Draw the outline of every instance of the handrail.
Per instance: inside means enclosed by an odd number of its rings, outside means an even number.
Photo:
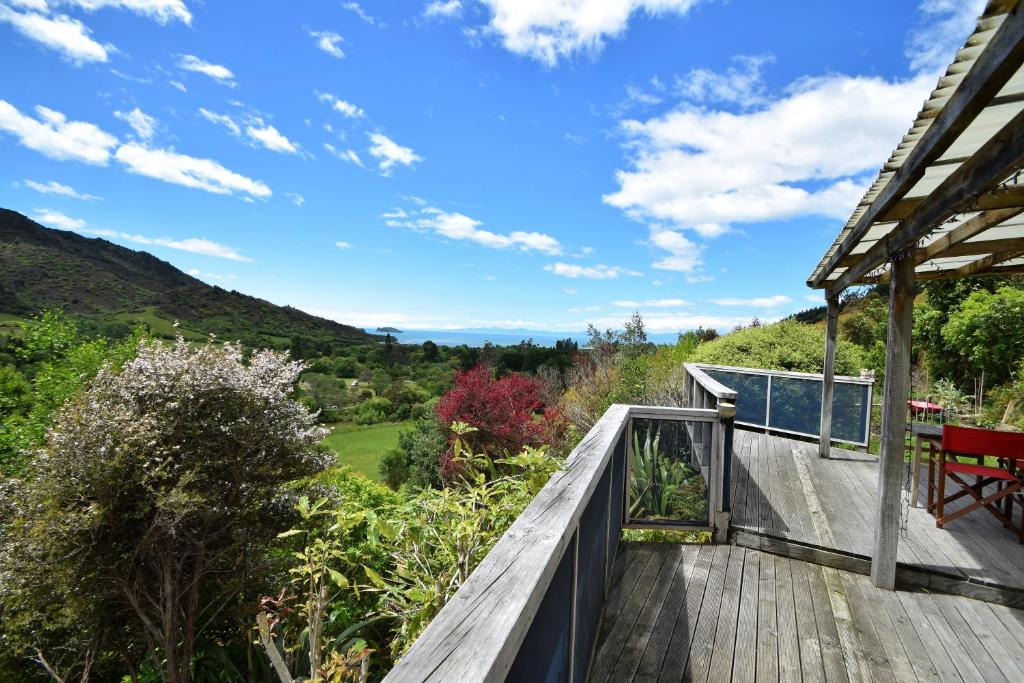
[[[389,683],[432,681],[456,681],[463,683],[504,680],[514,666],[521,646],[567,550],[572,551],[582,515],[612,459],[613,451],[626,429],[629,406],[614,405],[606,412],[569,456],[565,468],[556,473],[516,520],[386,678]]]
[[[685,422],[687,430],[708,429],[708,468],[701,467],[708,486],[708,525],[700,528],[714,533],[716,540],[723,541],[728,525],[728,474],[731,464],[732,406],[722,400],[715,408],[612,405],[571,453],[564,468],[554,475],[384,679],[389,683],[559,680],[571,683],[582,683],[586,678],[621,533],[629,508],[631,432],[634,419]],[[665,527],[640,520],[630,526]]]
[[[685,363],[684,368],[687,374],[695,381],[706,391],[717,398],[728,401],[735,400],[737,396],[737,392],[727,387],[707,374],[702,368],[711,366],[705,366],[692,363]]]
[[[702,364],[687,364],[698,370],[718,370],[730,372],[795,378],[800,379],[815,379],[819,381],[823,374],[792,371],[786,371],[748,367],[726,366],[700,363]],[[835,374],[833,380],[847,383],[873,385],[875,381],[874,378],[841,375]]]

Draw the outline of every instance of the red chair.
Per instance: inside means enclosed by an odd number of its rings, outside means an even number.
[[[1012,501],[1024,488],[1024,480],[1017,459],[1024,459],[1024,434],[944,425],[941,452],[939,457],[938,493],[936,505],[936,526],[942,528],[944,524],[983,507],[999,519],[1003,525],[1016,531],[1021,542],[1024,543],[1024,514],[1021,527],[1012,524]],[[965,496],[972,496],[975,502],[947,515],[943,505]],[[946,498],[945,492],[946,477],[962,489]],[[997,458],[998,467],[984,465],[985,456]],[[975,482],[971,485],[959,475],[975,475]],[[985,496],[985,488],[996,483],[995,491]],[[975,463],[958,462],[959,457],[973,458]],[[1005,511],[997,505],[1002,500]]]

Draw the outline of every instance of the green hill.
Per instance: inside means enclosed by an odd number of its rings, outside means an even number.
[[[146,252],[132,250],[99,238],[88,238],[72,232],[47,228],[14,211],[0,208],[0,315],[26,316],[44,309],[60,308],[70,315],[100,324],[146,324],[155,335],[172,336],[174,320],[187,336],[198,337],[213,333],[225,339],[239,339],[249,344],[282,346],[298,335],[319,343],[361,343],[379,339],[357,328],[314,316],[290,307],[284,307],[241,293],[206,284]]]

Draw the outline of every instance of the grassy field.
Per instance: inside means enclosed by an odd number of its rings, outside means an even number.
[[[363,473],[368,479],[379,481],[378,463],[385,452],[397,446],[399,432],[411,425],[411,420],[402,422],[363,426],[349,423],[340,423],[333,425],[331,434],[325,439],[324,444],[337,454],[339,463],[348,465],[355,471]]]

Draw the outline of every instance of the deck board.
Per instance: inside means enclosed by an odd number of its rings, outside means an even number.
[[[609,604],[590,677],[594,681],[752,681],[804,680],[853,681],[940,681],[1024,680],[1024,611],[958,596],[875,589],[865,576],[736,546],[701,546],[624,543],[616,564],[627,564],[612,577],[632,584],[628,591],[611,586],[619,605]],[[845,593],[845,600],[831,600],[828,587],[836,578]],[[840,635],[845,629],[857,641],[844,649]]]
[[[821,460],[812,444],[744,430],[736,430],[732,490],[740,494],[733,499],[731,528],[738,530],[867,558],[873,553],[874,512],[877,506],[877,460],[869,454],[833,449],[831,459]],[[992,516],[980,510],[947,524],[944,529],[935,528],[934,517],[925,510],[924,493],[918,507],[905,507],[906,528],[898,546],[898,561],[907,567],[1013,590],[1024,591],[1024,546]],[[946,507],[954,510],[969,503],[966,496]],[[926,491],[927,466],[923,466],[921,490]]]

